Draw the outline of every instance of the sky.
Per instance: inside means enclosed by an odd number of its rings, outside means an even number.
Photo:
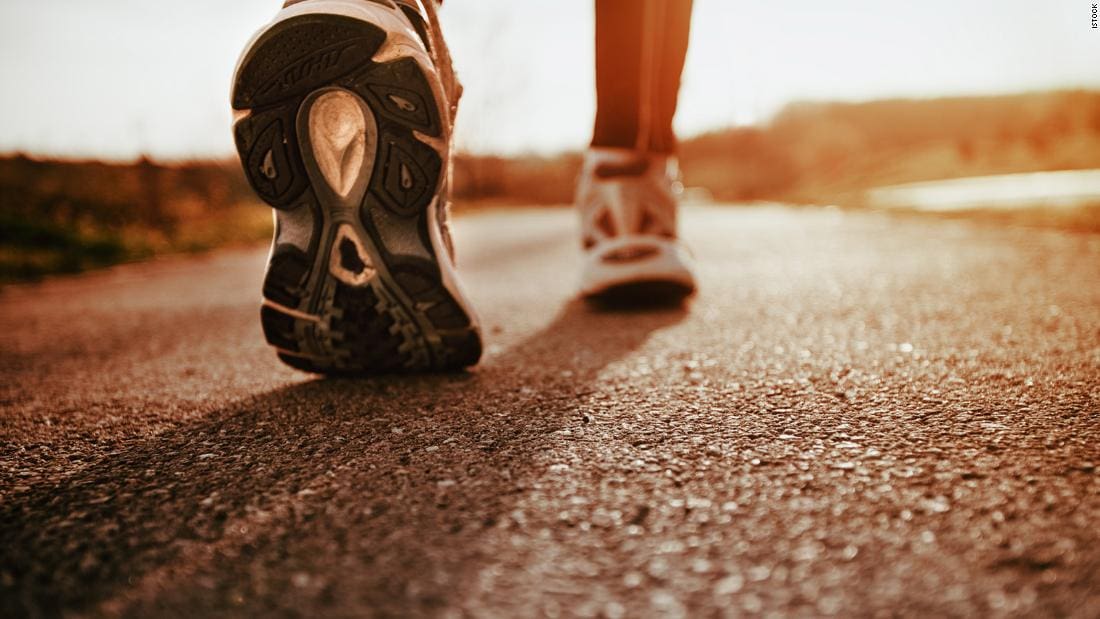
[[[1057,88],[1100,88],[1100,30],[1091,28],[1091,3],[1077,0],[924,0],[916,4],[875,0],[696,0],[693,28],[676,125],[681,136],[728,126],[765,122],[788,102],[798,100],[854,100],[1001,93]],[[233,68],[243,44],[282,4],[275,0],[0,0],[0,151],[18,150],[37,155],[129,159],[144,153],[163,159],[222,157],[232,154],[228,96]],[[460,149],[482,153],[548,153],[583,148],[590,135],[594,109],[592,0],[446,0],[441,17],[465,91],[455,136]]]

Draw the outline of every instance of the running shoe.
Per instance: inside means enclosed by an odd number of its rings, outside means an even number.
[[[678,194],[681,190],[676,159],[671,156],[636,152],[628,149],[593,147],[586,155],[578,184],[577,204],[581,219],[583,258],[580,289],[582,296],[599,300],[659,303],[681,300],[694,292],[696,287],[691,255],[677,235]]]
[[[275,209],[275,234],[263,286],[262,327],[267,340],[286,364],[311,373],[357,375],[390,372],[457,369],[477,363],[482,347],[478,321],[458,282],[447,223],[452,128],[459,91],[432,10],[409,0],[301,0],[290,3],[248,43],[237,66],[232,96],[235,141],[246,176],[258,196]]]

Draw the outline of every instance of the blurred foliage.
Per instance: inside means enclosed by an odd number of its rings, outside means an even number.
[[[560,205],[572,203],[577,174],[583,161],[580,153],[568,153],[551,157],[530,156],[515,158],[461,154],[455,158],[453,196],[457,208],[498,204],[511,205]]]
[[[723,201],[769,200],[859,207],[865,190],[883,185],[978,175],[1100,167],[1100,92],[1061,91],[1017,95],[844,103],[802,103],[789,105],[767,125],[720,130],[683,141],[679,152],[686,185]],[[251,242],[271,237],[271,213],[252,195],[237,161],[158,163],[147,160],[117,164],[89,161],[43,161],[17,155],[0,159],[0,281],[26,279],[58,272],[71,272],[165,253],[200,250],[236,242]],[[571,153],[553,157],[456,156],[453,195],[458,209],[498,205],[570,204],[582,155]],[[985,213],[991,219],[1096,229],[1096,208],[1058,215],[1041,209],[1013,215]]]
[[[34,279],[50,273],[68,273],[166,253],[196,251],[236,242],[253,241],[271,237],[271,213],[257,205],[236,163],[189,162],[166,165],[144,160],[124,165],[90,161],[41,161],[18,155],[0,159],[0,281]]]
[[[719,201],[771,200],[804,203],[859,203],[863,190],[884,185],[982,175],[1100,167],[1100,92],[1061,91],[1016,95],[910,100],[888,100],[859,103],[798,103],[787,106],[767,125],[724,129],[682,141],[679,151],[685,186],[703,188]],[[456,162],[455,196],[458,203],[563,204],[572,201],[573,181],[581,165],[579,154],[547,158],[463,157]]]
[[[973,176],[1100,167],[1100,93],[1081,90],[1014,95],[913,100],[888,100],[859,103],[801,103],[788,106],[765,127],[737,129],[705,135],[684,143],[681,154],[686,184],[708,187],[717,199],[729,200],[768,199],[807,203],[858,203],[864,190],[885,185]],[[739,170],[732,177],[722,170]]]

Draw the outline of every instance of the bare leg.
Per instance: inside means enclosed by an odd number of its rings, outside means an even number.
[[[596,0],[596,55],[597,111],[592,145],[600,147],[620,147],[655,153],[671,153],[675,148],[676,141],[672,126],[689,35],[692,0]]]

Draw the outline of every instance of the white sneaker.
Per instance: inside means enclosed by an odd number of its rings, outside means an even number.
[[[681,191],[675,157],[641,153],[626,149],[592,148],[586,155],[578,185],[577,204],[580,213],[584,254],[580,290],[584,297],[631,300],[641,302],[664,302],[681,299],[693,293],[696,286],[690,254],[677,235],[677,194]]]
[[[290,4],[245,47],[235,75],[231,104],[236,111],[235,140],[246,175],[258,195],[275,209],[276,231],[263,288],[262,326],[267,339],[285,363],[311,373],[344,374],[460,368],[476,363],[482,351],[478,321],[456,278],[446,223],[452,127],[458,90],[431,12],[427,17],[411,4],[389,0],[301,0]]]

